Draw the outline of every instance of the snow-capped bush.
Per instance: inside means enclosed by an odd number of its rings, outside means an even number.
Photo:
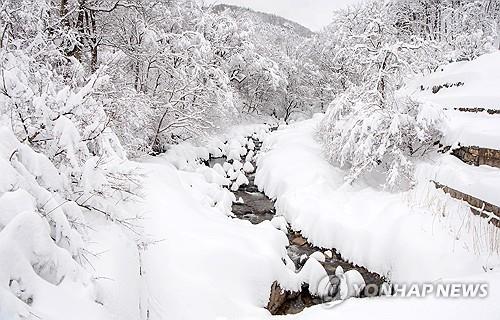
[[[356,99],[355,92],[349,92],[334,101],[322,121],[318,134],[324,145],[326,154],[331,161],[349,169],[347,179],[350,183],[363,175],[377,169],[386,172],[386,186],[390,188],[405,185],[413,180],[413,167],[412,158],[424,155],[439,141],[441,134],[439,128],[441,116],[437,108],[427,104],[422,104],[407,97],[395,98],[387,101],[384,106],[379,103],[378,95],[373,96],[369,94]]]
[[[73,57],[64,56],[65,46],[57,47],[53,41],[54,33],[46,33],[47,24],[51,21],[50,6],[45,1],[36,2],[28,1],[5,1],[1,16],[12,24],[5,31],[0,48],[0,168],[2,177],[0,184],[0,201],[2,212],[0,220],[0,319],[19,319],[30,313],[30,306],[41,298],[54,298],[54,292],[64,293],[63,284],[72,281],[77,296],[86,297],[82,302],[97,308],[95,289],[88,268],[86,244],[89,229],[88,216],[113,221],[130,229],[130,222],[121,209],[124,201],[135,196],[138,183],[136,174],[119,165],[126,160],[126,154],[116,136],[108,125],[110,120],[105,111],[105,101],[99,97],[99,90],[109,82],[102,68],[91,75],[85,75],[83,64]]]

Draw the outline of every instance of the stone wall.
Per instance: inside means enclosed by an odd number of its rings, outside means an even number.
[[[490,219],[490,223],[500,228],[500,207],[494,205],[457,190],[441,184],[437,182],[433,181],[437,189],[441,189],[452,197],[456,199],[462,200],[468,203],[472,212],[473,213],[482,217]]]
[[[494,167],[500,168],[500,150],[491,149],[478,147],[474,146],[468,147],[461,147],[457,149],[452,150],[452,154],[464,162],[470,165],[480,166],[481,165],[488,165]]]
[[[492,115],[496,114],[500,114],[500,108],[498,109],[491,109],[479,107],[459,107],[453,109],[455,110],[463,112],[469,112],[476,113],[487,112],[487,113]]]

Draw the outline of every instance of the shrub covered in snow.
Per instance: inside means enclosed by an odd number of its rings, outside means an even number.
[[[48,4],[43,1],[7,1],[0,15],[11,22],[5,27],[0,47],[0,170],[2,177],[0,181],[0,201],[2,212],[0,220],[0,319],[19,319],[30,313],[30,306],[41,299],[55,298],[67,282],[73,283],[76,296],[84,297],[88,308],[100,308],[95,302],[98,298],[89,272],[85,271],[88,261],[86,242],[89,229],[88,216],[106,221],[115,221],[130,229],[130,222],[121,209],[124,201],[134,196],[138,185],[137,176],[130,170],[121,165],[126,159],[126,154],[116,136],[108,125],[110,120],[105,111],[105,100],[99,98],[98,91],[109,82],[102,69],[90,76],[85,76],[84,67],[76,58],[64,56],[64,45],[57,49],[46,29],[51,19]]]
[[[426,154],[440,138],[440,111],[429,104],[423,104],[406,97],[388,100],[384,106],[378,103],[378,97],[372,98],[369,94],[357,99],[353,91],[340,97],[334,102],[321,123],[318,135],[322,141],[328,158],[339,165],[348,168],[347,180],[351,182],[365,174],[377,169],[386,172],[386,186],[390,188],[405,185],[412,182],[413,177],[413,158]]]

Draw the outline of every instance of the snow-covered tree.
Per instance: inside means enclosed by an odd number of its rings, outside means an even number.
[[[424,154],[439,138],[439,116],[417,102],[405,97],[398,96],[396,92],[402,86],[405,75],[427,68],[425,62],[431,64],[435,61],[428,56],[434,47],[432,42],[413,36],[402,36],[398,26],[393,19],[399,17],[391,15],[392,7],[390,3],[376,1],[337,13],[336,19],[330,28],[335,31],[332,41],[336,42],[332,56],[331,68],[344,73],[337,78],[343,90],[332,103],[319,131],[319,135],[323,142],[328,156],[332,161],[349,168],[348,180],[352,181],[367,173],[380,168],[386,175],[386,186],[392,188],[410,183],[412,178],[412,164],[411,157]]]
[[[70,46],[66,26],[60,18],[51,1],[6,1],[2,3],[1,20],[2,37],[0,51],[0,168],[3,176],[0,186],[0,201],[3,212],[0,224],[0,258],[2,262],[0,294],[0,318],[13,319],[26,318],[30,313],[30,306],[50,290],[67,281],[73,281],[80,290],[95,291],[91,273],[87,270],[86,240],[88,229],[87,214],[99,215],[102,220],[114,221],[128,228],[131,224],[119,205],[135,195],[138,184],[133,173],[117,165],[125,160],[126,154],[117,138],[109,127],[109,117],[105,110],[105,102],[99,98],[99,91],[110,82],[103,67],[90,75],[78,59],[66,51]],[[89,296],[88,304],[92,306],[98,298]]]

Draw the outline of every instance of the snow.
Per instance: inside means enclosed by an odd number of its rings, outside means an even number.
[[[449,155],[445,155],[438,158],[435,162],[423,164],[422,163],[417,174],[421,176],[421,179],[426,178],[437,182],[495,205],[500,207],[500,198],[498,192],[498,187],[500,184],[500,169],[491,167],[485,165],[477,167],[471,166],[464,163],[454,156]]]
[[[445,124],[444,128],[445,136],[443,142],[445,145],[452,146],[456,146],[460,145],[465,146],[479,146],[485,148],[500,149],[500,126],[500,115],[490,115],[486,113],[469,113],[449,110],[445,112]]]
[[[310,258],[314,258],[315,259],[319,262],[325,262],[326,259],[324,254],[322,252],[318,251],[315,252],[310,255]]]
[[[457,108],[481,108],[495,110],[500,110],[500,92],[498,88],[500,84],[500,52],[488,53],[474,60],[452,63],[443,67],[438,71],[425,76],[418,77],[407,82],[406,86],[399,91],[403,94],[408,94],[419,100],[435,104],[437,108],[444,110],[444,123],[443,127],[444,135],[443,143],[449,146],[478,146],[486,148],[500,149],[500,114],[491,115],[485,112],[464,112],[453,110]],[[437,93],[432,93],[432,87],[441,85],[463,83],[463,85],[440,89]],[[427,90],[422,91],[421,86]]]
[[[423,298],[404,298],[381,297],[366,299],[349,299],[339,304],[321,305],[308,308],[299,314],[285,317],[286,319],[297,320],[312,320],[337,318],[346,319],[361,319],[368,316],[373,319],[395,320],[404,319],[418,320],[423,319],[498,319],[498,314],[500,314],[500,307],[496,302],[500,297],[500,290],[498,286],[490,286],[489,296],[485,299],[446,299],[430,296]],[[498,283],[498,278],[500,274],[497,272],[474,275],[459,280],[469,283],[486,282],[491,284]],[[457,279],[443,279],[451,282]]]
[[[246,173],[253,173],[255,171],[254,167],[251,163],[247,161],[247,163],[246,161],[243,167],[243,171]]]
[[[430,281],[447,277],[459,277],[482,272],[484,268],[495,266],[500,261],[498,254],[489,252],[484,247],[480,254],[473,253],[474,241],[471,237],[457,231],[464,218],[472,216],[466,206],[448,201],[449,197],[436,190],[432,184],[424,181],[413,191],[398,193],[389,193],[371,185],[369,181],[360,181],[350,185],[344,182],[344,172],[328,163],[323,156],[321,148],[314,138],[315,129],[322,116],[318,115],[313,119],[297,123],[273,133],[264,143],[264,150],[270,150],[259,157],[255,183],[270,197],[276,199],[277,214],[284,216],[293,229],[302,233],[310,242],[319,247],[339,249],[345,259],[386,276],[395,282]],[[431,202],[437,203],[437,199],[446,204],[445,209],[429,206]],[[470,224],[483,223],[478,217],[472,217]],[[438,216],[438,210],[444,210],[445,219]]]
[[[456,62],[445,66],[436,72],[421,78],[409,81],[407,90],[417,96],[425,97],[425,99],[449,108],[469,107],[473,108],[478,107],[482,107],[492,109],[500,109],[500,91],[497,89],[500,82],[500,52],[493,52],[495,53],[485,54],[471,61]],[[457,86],[449,88],[444,88],[435,94],[431,92],[433,86],[437,86],[447,84],[455,84],[459,82],[463,83],[463,86]],[[420,85],[427,89],[424,91],[420,91]]]
[[[365,282],[359,271],[337,268],[341,301],[309,309],[282,319],[383,318],[496,319],[500,313],[500,233],[484,219],[472,215],[468,206],[435,188],[433,180],[498,205],[499,169],[485,166],[469,167],[450,154],[430,154],[416,161],[416,180],[405,183],[409,191],[384,190],[379,184],[386,173],[388,185],[395,186],[400,172],[413,174],[413,165],[401,150],[419,151],[430,145],[475,146],[500,149],[500,115],[453,111],[457,107],[500,109],[500,56],[498,51],[468,62],[453,63],[433,73],[410,80],[400,92],[416,99],[403,99],[393,92],[407,70],[430,70],[445,57],[475,58],[498,47],[497,35],[489,21],[500,9],[452,2],[452,9],[465,17],[461,24],[443,14],[447,9],[439,5],[429,14],[427,5],[411,6],[434,22],[438,18],[451,26],[445,30],[446,41],[422,41],[437,38],[435,31],[409,27],[410,33],[401,32],[408,4],[378,2],[354,11],[336,13],[334,23],[309,41],[289,28],[276,27],[253,14],[235,17],[229,12],[212,12],[193,2],[161,1],[148,8],[146,0],[114,10],[99,9],[99,18],[74,51],[81,20],[80,1],[62,2],[66,16],[61,19],[48,0],[2,2],[1,21],[8,21],[0,41],[0,320],[52,320],[273,319],[266,309],[272,284],[276,282],[286,291],[301,291],[307,283],[311,295],[327,298],[334,288],[323,264],[335,254],[385,276],[393,284],[416,281],[488,282],[491,296],[483,299],[416,299],[390,298],[358,299]],[[250,207],[261,195],[241,188],[255,178],[257,185],[275,202],[277,214],[269,221],[253,225],[254,215],[232,213],[234,203],[244,204],[245,191],[257,197],[247,199]],[[322,116],[296,123],[324,106],[335,96],[346,102],[330,116],[330,130],[323,130],[323,143],[331,142],[329,155],[319,146],[316,127]],[[286,253],[294,230],[318,248],[301,255],[298,268]],[[281,117],[279,130],[272,134],[267,124],[227,125],[252,121],[271,121]],[[107,45],[91,48],[97,38]],[[374,50],[368,48],[379,42],[385,44]],[[326,161],[339,161],[343,169]],[[378,170],[391,162],[391,170]],[[130,162],[127,153],[139,157]],[[142,41],[129,41],[139,34]]]
[[[285,234],[288,230],[288,224],[285,218],[281,216],[276,216],[271,220],[271,224],[277,229],[283,231]]]
[[[15,297],[9,291],[9,285],[13,279],[18,285],[18,297],[24,301],[30,301],[31,306],[39,316],[49,319],[66,319],[70,317],[74,319],[106,319],[104,310],[92,301],[93,295],[90,285],[90,278],[71,257],[68,252],[56,246],[50,237],[50,228],[46,221],[33,212],[25,212],[16,216],[0,233],[0,278],[3,285],[0,289],[0,302],[2,319],[18,319],[14,314],[18,312],[26,314],[28,310],[27,306],[14,302]],[[80,313],[72,315],[75,306],[79,307]]]

